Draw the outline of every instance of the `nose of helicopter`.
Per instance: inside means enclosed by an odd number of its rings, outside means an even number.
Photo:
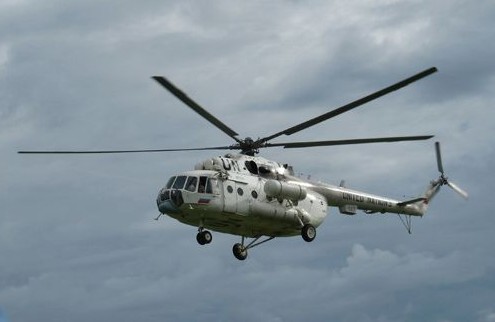
[[[157,198],[157,206],[161,214],[169,213],[168,214],[180,212],[179,207],[184,203],[181,191],[179,190],[163,188],[159,192]]]

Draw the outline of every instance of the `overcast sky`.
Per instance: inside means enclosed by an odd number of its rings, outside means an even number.
[[[0,321],[351,321],[495,321],[495,273],[493,196],[495,76],[495,3],[491,1],[391,1],[129,1],[0,0]],[[437,175],[433,141],[441,140],[446,174],[471,194],[467,202],[445,187],[435,199],[424,218],[413,220],[413,235],[408,235],[396,215],[368,215],[344,216],[332,207],[314,242],[306,243],[300,238],[279,238],[251,251],[245,262],[235,260],[230,249],[240,238],[214,232],[212,244],[200,248],[195,239],[196,229],[164,216],[156,222],[156,194],[170,175],[194,168],[194,164],[218,153],[184,152],[169,154],[58,156],[17,155],[15,151],[34,149],[121,149],[194,147],[232,144],[232,140],[158,86],[149,76],[164,75],[245,138],[270,135],[436,65],[440,72],[367,105],[289,137],[280,137],[278,142],[406,135],[436,135],[435,139],[423,142],[263,151],[262,156],[293,165],[298,173],[336,185],[343,178],[349,187],[402,199],[418,196]]]

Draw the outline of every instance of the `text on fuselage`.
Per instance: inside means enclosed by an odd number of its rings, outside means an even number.
[[[229,171],[234,171],[241,172],[241,168],[238,163],[237,160],[234,160],[221,157],[220,160],[221,158],[222,165],[224,170]]]
[[[370,197],[367,197],[360,195],[347,192],[342,192],[342,199],[344,200],[353,201],[358,203],[362,203],[366,202],[371,204],[380,206],[391,207],[392,205],[390,202]]]

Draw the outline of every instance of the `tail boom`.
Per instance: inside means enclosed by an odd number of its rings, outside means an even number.
[[[393,199],[346,188],[343,181],[339,186],[335,186],[323,183],[311,183],[294,177],[288,178],[291,183],[303,186],[308,189],[317,192],[326,199],[328,206],[338,207],[341,213],[350,215],[354,215],[358,209],[362,210],[366,213],[390,213],[402,215],[417,216],[423,216],[426,212],[431,201],[435,196],[443,185],[447,185],[464,198],[468,199],[468,193],[463,190],[455,184],[449,181],[445,175],[441,157],[439,142],[435,142],[435,147],[438,171],[441,173],[438,179],[430,181],[424,193],[420,197],[403,201]]]
[[[364,192],[322,183],[314,184],[304,183],[307,188],[316,192],[325,197],[329,206],[339,207],[341,213],[351,215],[357,213],[351,209],[361,210],[368,214],[375,213],[387,213],[402,214],[416,216],[422,216],[426,210],[428,201],[434,194],[434,192],[429,193],[427,198],[426,196],[406,201],[401,201],[386,197],[371,194]]]

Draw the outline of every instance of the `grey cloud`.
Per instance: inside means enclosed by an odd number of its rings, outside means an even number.
[[[408,2],[343,3],[283,1],[246,3],[223,1],[217,3],[161,1],[87,1],[83,3],[24,1],[1,6],[0,15],[0,179],[0,316],[16,320],[125,321],[191,320],[292,321],[300,320],[379,321],[470,320],[489,321],[493,319],[494,273],[491,199],[493,158],[493,70],[492,65],[493,5],[490,1]],[[435,64],[440,72],[374,103],[279,141],[394,135],[435,134],[442,144],[447,175],[471,193],[468,203],[444,188],[433,202],[426,217],[414,221],[413,236],[407,235],[396,216],[341,216],[334,208],[311,245],[296,238],[280,238],[253,250],[244,264],[232,258],[231,248],[237,237],[214,233],[214,243],[201,249],[193,239],[197,230],[165,217],[156,222],[155,195],[170,175],[192,168],[195,163],[212,155],[199,152],[156,155],[60,157],[17,156],[17,149],[168,148],[229,144],[231,140],[155,84],[149,76],[164,74],[243,136],[271,134],[392,83]],[[401,198],[415,197],[437,173],[432,142],[406,144],[263,151],[264,157],[294,164],[296,170],[332,184],[346,178],[351,187]]]

